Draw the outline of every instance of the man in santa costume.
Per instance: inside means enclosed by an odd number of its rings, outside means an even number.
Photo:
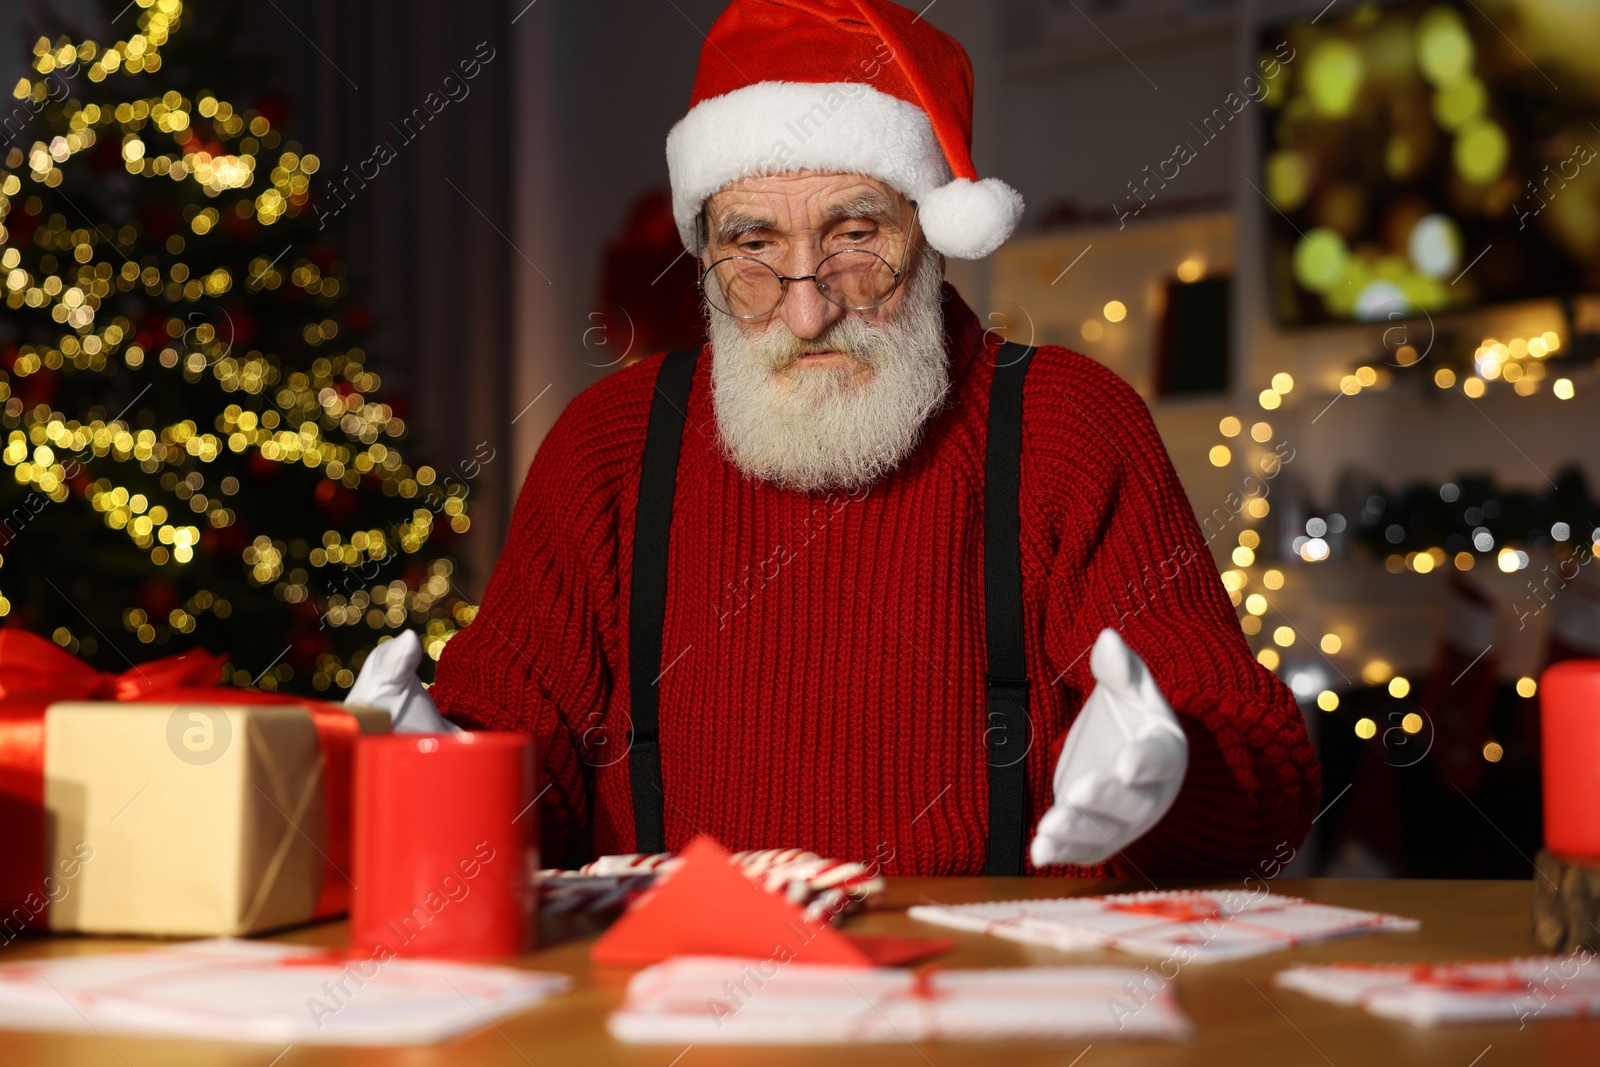
[[[1063,348],[1002,345],[942,278],[944,257],[983,258],[1008,239],[1023,209],[1014,189],[976,174],[970,156],[973,73],[960,44],[886,0],[734,0],[707,34],[688,112],[666,139],[675,215],[685,246],[698,255],[711,342],[703,350],[657,355],[615,373],[571,402],[540,447],[519,496],[509,537],[475,621],[445,646],[431,692],[415,681],[418,641],[410,633],[374,651],[349,699],[389,707],[399,729],[501,729],[533,734],[544,776],[540,826],[546,859],[571,865],[597,854],[677,850],[701,832],[732,850],[795,846],[840,859],[877,859],[888,874],[1243,872],[1304,838],[1318,802],[1318,767],[1292,694],[1251,656],[1192,511],[1143,402],[1110,370]]]

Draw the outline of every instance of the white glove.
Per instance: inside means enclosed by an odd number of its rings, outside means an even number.
[[[1066,863],[1089,865],[1102,862],[1144,835],[1165,815],[1179,792],[1187,769],[1187,742],[1179,722],[1139,656],[1110,628],[1101,631],[1091,653],[1090,669],[1097,682],[1068,734],[1054,775],[1054,804],[1041,819],[1029,853],[1035,866]]]
[[[344,703],[382,709],[390,714],[395,733],[437,733],[456,732],[461,728],[443,719],[415,672],[422,654],[421,644],[415,632],[406,630],[390,641],[379,644],[367,657]]]

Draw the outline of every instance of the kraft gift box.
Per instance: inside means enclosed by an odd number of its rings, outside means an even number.
[[[300,923],[314,918],[325,880],[341,876],[329,866],[326,762],[311,715],[298,705],[270,706],[76,702],[51,705],[45,719],[46,866],[61,886],[48,911],[51,930],[156,935],[242,935]]]

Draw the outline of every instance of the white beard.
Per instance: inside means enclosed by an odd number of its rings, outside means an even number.
[[[941,274],[936,257],[928,254],[915,268],[895,317],[876,325],[851,312],[811,341],[799,340],[776,318],[760,336],[749,337],[738,320],[706,307],[712,350],[712,395],[717,424],[727,456],[745,475],[799,491],[860,488],[897,467],[917,444],[927,418],[941,405],[950,383],[941,302]],[[792,371],[785,382],[777,376],[802,354],[830,350],[845,352],[871,369],[866,382],[855,381],[859,367],[826,367]]]

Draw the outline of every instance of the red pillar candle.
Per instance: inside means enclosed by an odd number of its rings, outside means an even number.
[[[536,903],[533,873],[538,868],[532,739],[524,734],[470,731],[452,734],[401,734],[360,738],[356,750],[353,803],[350,940],[352,950],[383,961],[394,955],[482,959],[512,956],[532,948]]]
[[[1540,684],[1545,844],[1553,852],[1568,858],[1600,859],[1600,659],[1575,659],[1555,664],[1544,672]]]

